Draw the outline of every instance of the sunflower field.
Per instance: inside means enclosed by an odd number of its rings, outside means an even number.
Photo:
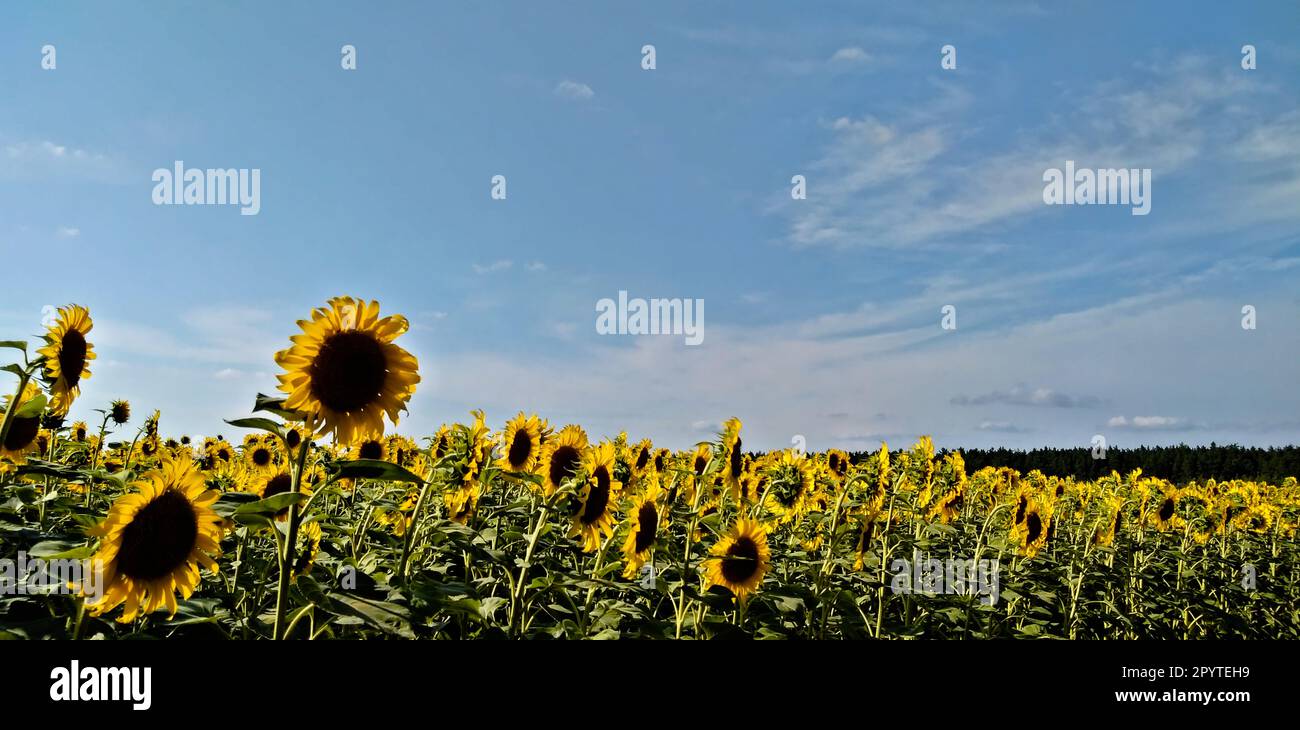
[[[393,429],[420,381],[417,358],[396,343],[409,326],[401,315],[381,316],[378,303],[341,296],[312,311],[276,358],[280,393],[253,397],[250,414],[224,425],[231,435],[196,440],[166,432],[157,410],[140,420],[125,400],[73,412],[94,357],[91,313],[76,304],[62,308],[39,342],[0,341],[13,383],[0,427],[0,559],[0,636],[8,638],[233,638],[238,639],[415,638],[1300,638],[1300,583],[1296,576],[1300,491],[1293,476],[1277,484],[1235,480],[1175,484],[1134,471],[1085,482],[988,466],[968,475],[960,452],[938,454],[926,435],[908,449],[859,454],[746,451],[741,420],[730,418],[715,439],[678,452],[621,433],[609,440],[522,411],[503,424],[488,424],[480,411],[429,434],[399,435]],[[38,563],[86,565],[74,579],[36,580],[27,568]]]

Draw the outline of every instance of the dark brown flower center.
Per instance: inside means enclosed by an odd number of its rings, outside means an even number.
[[[533,452],[533,443],[527,431],[521,428],[516,431],[511,442],[507,455],[508,462],[513,469],[519,470],[524,468]]]
[[[647,448],[642,448],[639,452],[635,464],[636,471],[640,471],[644,469],[649,461],[650,455],[650,450]]]
[[[376,460],[382,459],[383,455],[383,447],[381,443],[375,440],[370,440],[363,443],[358,450],[359,459]]]
[[[347,413],[361,409],[375,402],[384,388],[387,378],[387,360],[382,346],[372,335],[357,331],[342,331],[329,336],[322,344],[309,369],[311,394],[332,411]]]
[[[83,334],[78,329],[69,329],[64,333],[58,355],[58,360],[62,377],[69,388],[76,387],[78,384],[86,363],[87,343]]]
[[[551,457],[548,474],[551,484],[558,487],[564,480],[575,474],[580,462],[580,452],[575,448],[567,445],[556,448]]]
[[[634,549],[638,554],[647,550],[655,543],[658,523],[658,513],[654,502],[645,502],[638,511],[637,532],[634,543]]]
[[[283,472],[268,480],[264,491],[262,495],[263,499],[287,492],[292,488],[292,480],[290,474]]]
[[[592,473],[593,480],[579,520],[586,524],[590,525],[602,517],[605,513],[609,502],[611,482],[610,474],[607,467],[600,465]]]
[[[746,536],[741,536],[735,540],[721,560],[721,573],[726,580],[733,584],[741,584],[752,578],[759,571],[759,552],[758,547],[752,539]]]
[[[175,490],[169,489],[139,510],[122,532],[121,543],[117,553],[117,568],[119,572],[135,580],[154,580],[168,575],[187,561],[196,544],[198,533],[198,521],[192,505],[185,495]]]
[[[29,447],[38,436],[40,428],[40,421],[38,417],[14,417],[11,422],[10,429],[4,441],[5,450],[16,451]]]
[[[1174,515],[1175,504],[1173,498],[1167,498],[1160,507],[1159,512],[1159,518],[1163,521],[1168,521]]]
[[[259,467],[266,467],[271,463],[272,457],[270,450],[264,447],[257,447],[252,454],[252,460],[255,465]]]
[[[1026,543],[1031,544],[1035,542],[1042,533],[1042,523],[1040,517],[1035,511],[1026,515]]]
[[[738,436],[729,454],[729,462],[731,477],[738,478],[742,470],[743,459],[741,439]]]

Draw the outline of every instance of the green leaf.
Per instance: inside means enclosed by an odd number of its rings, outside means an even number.
[[[264,394],[258,393],[255,400],[253,411],[264,411],[272,413],[289,421],[300,421],[305,420],[306,414],[300,411],[286,409],[284,405],[286,399],[277,397],[268,396]]]
[[[227,492],[222,494],[212,507],[215,512],[223,517],[232,518],[237,510],[242,506],[257,502],[258,498],[256,494],[245,492]]]
[[[14,413],[14,418],[30,418],[37,417],[44,411],[48,401],[44,394],[40,394],[25,403]]]
[[[280,424],[270,419],[253,417],[255,418],[227,419],[225,422],[238,428],[246,428],[263,430],[279,436],[283,437],[283,430]]]
[[[272,515],[280,513],[294,504],[301,503],[307,500],[308,496],[300,492],[287,492],[253,502],[242,504],[236,508],[232,514],[236,517],[254,515]]]
[[[44,559],[79,558],[88,557],[91,552],[82,541],[60,540],[47,540],[38,543],[26,551],[29,557]]]
[[[6,341],[0,341],[0,348],[8,348],[17,349],[26,352],[27,348],[27,341],[11,340]]]
[[[20,377],[24,377],[25,373],[23,368],[17,364],[9,364],[0,369],[1,370],[10,372]]]
[[[386,461],[361,459],[357,460],[336,462],[332,467],[336,470],[331,479],[372,479],[415,483],[422,484],[424,480],[418,476],[399,466]]]

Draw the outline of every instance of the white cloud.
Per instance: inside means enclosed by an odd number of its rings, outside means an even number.
[[[838,118],[826,126],[831,135],[820,156],[808,163],[809,198],[793,202],[784,194],[775,207],[789,218],[788,241],[795,246],[904,248],[945,240],[1040,215],[1050,209],[1042,203],[1042,171],[1073,159],[1082,167],[1151,167],[1163,183],[1188,169],[1191,164],[1240,138],[1247,139],[1261,122],[1238,117],[1259,88],[1194,58],[1183,58],[1154,69],[1144,69],[1136,82],[1099,83],[1090,92],[1064,96],[1061,112],[1040,128],[1028,128],[1002,149],[965,143],[981,132],[979,126],[963,122],[974,102],[968,91],[938,81],[939,98],[921,107],[910,107],[884,119],[872,115]],[[1259,141],[1271,165],[1295,135],[1288,124],[1274,124]],[[1252,187],[1275,204],[1275,187],[1256,179]],[[1300,176],[1293,165],[1283,190],[1300,190]],[[1212,191],[1222,185],[1201,185]],[[1224,137],[1224,145],[1209,142]]]
[[[77,238],[80,234],[80,229],[75,227],[65,226],[59,226],[56,231],[56,235],[61,238]]]
[[[513,266],[513,261],[504,259],[498,260],[486,265],[472,264],[472,268],[475,273],[480,275],[509,269]]]
[[[527,264],[527,270],[536,272],[545,271],[547,270],[547,265],[539,261],[535,261]]]
[[[554,92],[557,96],[564,98],[575,100],[588,100],[594,97],[595,94],[591,87],[584,83],[577,82],[566,79],[562,81],[555,87]]]
[[[871,60],[871,56],[861,48],[856,46],[840,48],[831,56],[830,61],[833,63],[864,63]]]
[[[1183,418],[1164,416],[1135,416],[1130,419],[1121,415],[1110,418],[1107,423],[1107,427],[1125,429],[1140,429],[1161,430],[1184,429],[1191,428],[1192,424]]]

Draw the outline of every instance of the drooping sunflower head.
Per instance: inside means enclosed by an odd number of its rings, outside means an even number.
[[[319,522],[314,520],[301,525],[298,537],[298,548],[295,553],[295,559],[291,569],[291,582],[296,582],[297,577],[309,574],[312,569],[319,554],[322,536],[322,532]]]
[[[125,603],[125,609],[118,621],[131,622],[140,614],[166,608],[173,616],[177,609],[176,593],[187,599],[197,588],[200,581],[200,566],[216,571],[218,566],[211,557],[220,553],[219,542],[224,520],[211,507],[220,495],[214,490],[207,490],[202,474],[186,452],[174,459],[167,459],[134,484],[136,490],[116,499],[103,522],[90,531],[102,541],[91,562],[97,574],[98,595],[88,596],[87,606],[96,617]]]
[[[379,304],[349,297],[335,297],[324,307],[313,310],[310,320],[298,321],[303,333],[290,338],[294,345],[276,354],[276,362],[286,371],[279,375],[280,390],[287,394],[284,408],[304,413],[309,430],[332,434],[336,442],[350,445],[365,439],[383,436],[385,414],[394,425],[420,382],[417,359],[393,341],[408,329],[407,319],[399,315],[379,318]]]
[[[69,430],[69,435],[72,440],[78,443],[82,443],[86,442],[88,434],[88,425],[83,421],[78,421],[73,423]]]
[[[41,430],[41,406],[46,400],[35,383],[28,381],[17,403],[13,403],[13,396],[5,396],[5,409],[0,414],[0,419],[7,415],[10,410],[14,411],[9,430],[0,446],[0,456],[8,457],[20,464],[25,462],[25,455],[36,450],[39,446],[39,437]]]
[[[507,422],[501,436],[502,453],[498,466],[502,471],[520,473],[530,473],[536,470],[542,459],[542,422],[536,415],[526,416],[521,410],[514,418]]]
[[[768,569],[771,557],[766,530],[759,522],[741,518],[711,550],[711,557],[706,563],[706,581],[709,586],[718,585],[727,589],[742,601],[757,589]]]
[[[574,425],[568,425],[546,442],[541,465],[544,491],[548,495],[553,494],[567,480],[578,474],[582,464],[583,454],[588,445],[587,435],[581,427]]]
[[[740,431],[742,427],[741,421],[736,418],[732,418],[725,422],[722,443],[723,475],[724,483],[732,494],[739,494],[739,480],[744,471],[744,455]]]
[[[51,411],[58,415],[65,415],[78,394],[80,381],[91,376],[88,363],[96,357],[87,336],[94,325],[86,308],[74,304],[58,308],[58,317],[49,327],[43,337],[47,345],[37,351],[46,358],[43,377],[48,384],[51,395]]]
[[[125,400],[116,400],[111,403],[109,413],[110,419],[117,425],[123,425],[129,421],[131,412],[129,402]]]
[[[582,473],[586,475],[586,481],[578,496],[576,508],[572,517],[573,523],[570,536],[579,538],[585,552],[593,552],[600,548],[601,541],[613,533],[615,507],[622,485],[615,477],[616,446],[611,442],[606,441],[598,445],[588,447],[583,454],[581,464]]]

